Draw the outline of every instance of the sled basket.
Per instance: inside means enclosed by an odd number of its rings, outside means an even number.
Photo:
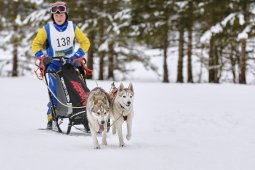
[[[63,132],[62,131],[58,123],[60,119],[69,118],[68,128],[66,133],[69,134],[73,125],[83,125],[87,132],[89,131],[88,122],[86,112],[86,100],[90,90],[87,87],[84,74],[80,74],[82,73],[70,63],[66,63],[61,67],[59,71],[45,71],[45,75],[49,75],[55,79],[56,83],[56,93],[55,97],[49,89],[49,95],[53,114],[52,112],[53,119],[56,123],[59,132]],[[52,102],[54,97],[57,99],[58,103],[56,108]],[[49,85],[47,78],[47,76],[45,76],[46,84]]]

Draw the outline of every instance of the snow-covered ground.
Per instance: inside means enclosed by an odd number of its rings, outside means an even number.
[[[108,132],[108,146],[104,146],[99,150],[93,149],[91,136],[86,135],[74,130],[70,136],[37,129],[46,127],[46,104],[48,100],[46,89],[43,82],[33,77],[9,78],[0,78],[0,107],[0,164],[1,170],[49,170],[53,169],[60,170],[100,170],[171,170],[255,170],[255,164],[255,86],[234,85],[226,84],[221,85],[205,84],[169,84],[141,82],[133,82],[135,90],[135,113],[132,140],[126,142],[127,146],[119,149],[117,137]],[[111,82],[98,81],[98,85],[109,91]],[[96,86],[95,81],[88,81],[88,85],[91,89]],[[123,83],[128,86],[128,81]]]

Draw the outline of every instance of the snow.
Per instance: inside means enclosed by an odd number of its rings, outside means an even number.
[[[43,2],[43,0],[29,0],[32,2],[37,4],[38,5],[42,4]]]
[[[19,26],[21,26],[22,25],[21,16],[19,15],[18,14],[15,20],[15,23]]]
[[[205,44],[209,44],[209,42],[211,38],[212,35],[217,34],[222,32],[228,23],[230,23],[232,26],[234,23],[234,21],[236,17],[238,18],[240,25],[243,25],[245,23],[243,14],[235,13],[230,13],[224,20],[219,23],[218,23],[213,26],[201,36],[200,41]],[[238,40],[246,37],[246,32],[244,33],[241,34],[243,35],[238,35]],[[245,30],[248,31],[250,30]]]
[[[248,39],[248,34],[251,30],[251,26],[249,25],[243,30],[244,31],[239,34],[238,33],[238,37],[237,40]]]
[[[254,86],[250,86],[226,84],[170,84],[139,82],[133,82],[135,90],[135,113],[132,139],[126,142],[127,147],[119,148],[117,136],[107,133],[108,146],[104,146],[99,150],[93,149],[91,136],[75,130],[69,136],[37,129],[46,127],[46,104],[48,100],[46,88],[42,81],[37,80],[34,75],[26,77],[14,78],[0,78],[1,109],[0,130],[1,137],[0,144],[0,162],[2,170],[44,170],[49,169],[68,170],[73,169],[78,170],[91,169],[95,170],[99,169],[124,170],[138,169],[155,170],[241,170],[255,170],[255,104]],[[111,81],[98,81],[98,85],[109,92]],[[91,89],[96,86],[95,81],[86,81]],[[130,82],[123,82],[126,86]]]

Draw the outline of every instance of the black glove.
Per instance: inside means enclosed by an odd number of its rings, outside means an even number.
[[[82,65],[81,61],[75,61],[73,64],[73,66],[78,67],[76,68],[82,67]]]
[[[46,68],[51,62],[53,60],[49,57],[46,57],[43,59],[43,63]]]

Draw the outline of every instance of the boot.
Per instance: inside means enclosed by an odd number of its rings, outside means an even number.
[[[48,130],[52,130],[52,120],[49,120],[47,124],[47,128]]]
[[[47,115],[48,120],[47,125],[47,129],[52,130],[52,115],[50,114]]]

